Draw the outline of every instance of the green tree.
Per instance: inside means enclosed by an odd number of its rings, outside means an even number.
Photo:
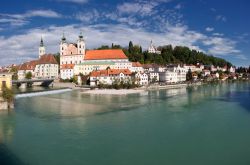
[[[12,89],[6,88],[8,87],[3,87],[2,90],[2,95],[3,99],[9,103],[13,102],[14,97],[14,93],[13,93]]]
[[[131,40],[129,43],[129,45],[128,52],[131,53],[133,52],[133,44]]]
[[[27,79],[31,79],[32,77],[32,73],[31,72],[27,72],[25,75],[26,80]]]
[[[191,69],[189,69],[186,75],[186,80],[188,81],[192,81],[193,79],[193,77]]]
[[[14,80],[18,80],[18,72],[17,74],[18,71],[16,67],[12,67],[10,71],[11,72],[13,73],[12,78]]]

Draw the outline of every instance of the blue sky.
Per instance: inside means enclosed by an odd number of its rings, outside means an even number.
[[[136,0],[130,1],[118,0],[116,1],[108,0],[23,0],[2,0],[0,8],[0,65],[16,63],[21,63],[25,61],[34,59],[38,57],[38,45],[42,35],[47,49],[47,53],[54,53],[58,52],[60,39],[64,31],[67,41],[75,42],[80,31],[84,33],[86,43],[88,50],[104,44],[109,46],[113,43],[127,46],[129,41],[132,40],[134,44],[138,44],[142,45],[143,49],[147,49],[151,39],[156,46],[171,44],[187,46],[215,56],[225,58],[237,66],[246,66],[250,65],[250,23],[249,19],[250,15],[250,1],[246,0],[158,0],[151,1],[147,0]]]

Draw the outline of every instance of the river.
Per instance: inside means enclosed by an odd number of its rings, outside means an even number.
[[[0,113],[0,164],[33,165],[75,165],[79,164],[94,165],[161,165],[165,164],[174,165],[188,164],[193,165],[250,165],[250,83],[231,83],[229,84],[207,85],[189,88],[173,89],[168,90],[150,91],[146,94],[134,94],[126,96],[107,96],[89,95],[76,91],[52,95],[16,99],[14,111]]]

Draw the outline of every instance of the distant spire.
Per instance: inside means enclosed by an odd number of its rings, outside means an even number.
[[[63,35],[61,40],[64,42],[66,41],[66,39],[64,35],[64,31],[63,30]]]
[[[80,31],[79,38],[79,39],[83,39],[83,35],[82,31]]]
[[[40,47],[43,47],[44,46],[43,39],[41,36]]]

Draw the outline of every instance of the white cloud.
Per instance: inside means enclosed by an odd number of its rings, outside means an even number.
[[[214,31],[214,28],[212,27],[208,27],[205,29],[207,32],[211,32]]]
[[[175,8],[176,9],[178,10],[183,8],[183,5],[179,3],[179,4],[176,5]]]
[[[68,2],[80,4],[83,4],[88,2],[88,0],[58,0],[56,1],[63,2]]]
[[[220,37],[225,35],[221,33],[214,33],[211,35],[216,36],[220,36]]]
[[[242,52],[236,48],[236,42],[231,40],[227,38],[217,37],[208,37],[207,39],[202,42],[207,46],[211,46],[211,47],[208,52],[209,53],[215,55],[227,55],[238,54]]]
[[[62,15],[52,10],[32,10],[30,11],[29,11],[22,15],[24,18],[35,17],[41,17],[54,18],[58,18],[62,17]]]
[[[141,44],[144,49],[148,47],[150,40],[153,40],[156,45],[162,45],[171,44],[175,46],[178,45],[187,46],[191,48],[194,48],[200,51],[204,51],[199,45],[202,41],[206,46],[210,47],[208,52],[216,55],[220,55],[232,53],[239,53],[239,51],[235,49],[235,43],[227,39],[215,37],[209,37],[203,34],[193,31],[189,30],[187,26],[168,26],[168,31],[164,33],[155,33],[146,31],[141,28],[131,28],[126,25],[116,25],[98,24],[100,25],[84,26],[77,25],[59,26],[51,26],[47,28],[41,29],[40,28],[28,30],[23,34],[12,36],[7,38],[5,37],[0,37],[0,49],[2,50],[0,56],[1,60],[1,64],[8,62],[9,63],[19,63],[39,57],[38,56],[38,49],[40,37],[43,36],[45,44],[47,47],[47,53],[55,53],[59,51],[59,44],[62,34],[63,30],[67,39],[71,42],[75,42],[80,31],[82,30],[87,38],[86,43],[88,49],[96,48],[101,45],[111,45],[111,43],[119,44],[126,47],[131,39],[135,44]],[[28,41],[30,42],[23,42]]]
[[[21,14],[10,14],[0,13],[0,22],[2,23],[6,23],[11,25],[12,26],[21,26],[25,25],[29,23],[29,18],[36,17],[54,18],[58,18],[62,17],[62,15],[52,10],[30,10],[25,13]]]
[[[91,23],[95,22],[100,18],[101,14],[95,9],[94,10],[87,12],[80,12],[75,15],[75,18],[85,23]]]
[[[227,20],[227,18],[225,16],[221,15],[217,15],[215,19],[218,21],[226,22]]]
[[[142,16],[148,16],[152,15],[156,7],[162,3],[167,3],[171,1],[172,0],[158,0],[152,1],[136,0],[138,1],[130,2],[126,2],[117,6],[117,11],[118,9],[119,14],[138,14]]]

